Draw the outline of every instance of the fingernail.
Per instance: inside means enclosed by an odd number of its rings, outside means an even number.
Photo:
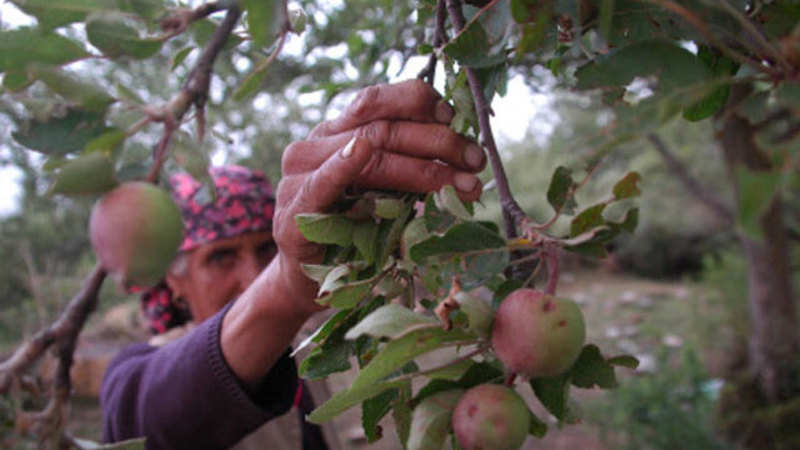
[[[437,103],[435,113],[435,119],[441,123],[445,123],[449,124],[453,118],[455,114],[453,109],[447,102],[442,100]]]
[[[472,168],[478,169],[482,167],[484,162],[484,153],[481,147],[474,143],[468,145],[465,150],[463,155],[465,163]]]
[[[454,184],[457,190],[467,193],[473,191],[477,185],[479,180],[476,176],[468,173],[457,173],[454,177]]]
[[[340,154],[342,158],[349,158],[353,153],[354,145],[356,140],[355,136],[351,138],[351,139],[341,151]]]

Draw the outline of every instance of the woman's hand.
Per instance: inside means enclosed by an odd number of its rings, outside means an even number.
[[[254,387],[290,344],[299,329],[312,313],[323,308],[314,302],[318,286],[301,271],[302,263],[319,263],[322,259],[324,247],[307,241],[298,229],[294,218],[297,214],[325,212],[350,186],[416,192],[436,191],[445,185],[454,185],[463,200],[478,200],[482,185],[475,175],[486,165],[483,151],[474,143],[452,131],[448,126],[454,112],[430,86],[416,80],[397,84],[374,86],[361,91],[340,117],[319,125],[306,140],[291,144],[284,153],[282,166],[283,177],[278,187],[272,234],[278,246],[278,255],[231,308],[223,321],[221,336],[222,353],[231,368],[244,383]]]
[[[463,200],[474,201],[480,197],[481,184],[475,174],[485,167],[485,154],[478,145],[454,132],[448,125],[454,114],[452,108],[427,84],[417,79],[397,84],[373,86],[360,91],[353,102],[339,118],[321,124],[314,129],[307,140],[293,143],[284,152],[282,164],[283,177],[278,187],[276,211],[273,224],[273,233],[278,246],[281,271],[286,281],[291,280],[301,298],[312,300],[316,291],[316,284],[304,276],[300,270],[300,263],[318,263],[322,259],[323,247],[307,241],[298,230],[294,218],[297,214],[323,212],[340,197],[349,186],[424,193],[437,190],[446,185],[453,185]]]

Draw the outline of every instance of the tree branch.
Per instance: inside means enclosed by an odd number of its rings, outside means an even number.
[[[433,40],[434,51],[432,51],[427,64],[425,68],[418,74],[417,78],[424,80],[429,84],[433,85],[435,77],[437,60],[437,54],[435,50],[439,48],[446,40],[447,36],[445,28],[446,17],[446,0],[438,0],[436,8],[435,25]]]
[[[189,25],[214,13],[225,9],[222,2],[216,1],[204,4],[194,9],[178,9],[171,15],[161,21],[161,29],[168,33],[160,39],[167,40],[184,32]]]
[[[478,118],[482,144],[486,147],[496,182],[502,208],[507,237],[512,238],[518,236],[517,225],[528,218],[514,198],[511,192],[507,176],[495,142],[489,118],[490,112],[490,107],[485,97],[483,85],[475,71],[469,67],[464,67],[470,86],[473,97]],[[450,18],[458,32],[464,29],[465,23],[460,0],[446,0]]]
[[[60,316],[52,325],[36,334],[31,340],[22,344],[12,356],[0,364],[0,394],[7,393],[15,380],[19,380],[24,372],[51,346],[55,344],[58,362],[53,383],[53,396],[45,409],[34,413],[25,413],[30,424],[29,430],[39,434],[43,442],[50,439],[52,448],[61,447],[67,406],[72,387],[70,372],[78,337],[91,313],[96,309],[98,294],[107,273],[99,263],[84,281],[82,288],[72,299]],[[144,126],[150,121],[160,121],[164,123],[164,133],[154,149],[153,166],[145,179],[150,182],[156,183],[165,160],[172,135],[185,114],[192,105],[197,107],[200,120],[207,99],[213,64],[241,15],[238,6],[230,6],[223,22],[215,31],[180,92],[164,106],[148,112],[148,117],[138,127]],[[177,27],[184,26],[223,8],[215,1],[180,16],[183,20]]]
[[[669,149],[660,137],[654,133],[648,133],[647,138],[662,157],[670,171],[679,178],[687,189],[693,194],[720,219],[729,225],[733,224],[734,219],[732,210],[712,193],[702,186],[698,180],[691,176],[687,169]]]
[[[184,115],[192,105],[196,106],[198,118],[198,133],[201,140],[204,133],[204,108],[207,101],[214,62],[219,54],[241,15],[241,10],[236,6],[230,6],[221,25],[217,28],[204,49],[196,65],[190,73],[181,91],[165,106],[159,119],[165,123],[165,129],[161,139],[155,148],[153,156],[154,163],[146,178],[148,182],[156,182],[166,157],[167,150],[173,134]]]
[[[11,377],[17,377],[42,355],[47,348],[56,342],[60,342],[59,357],[64,357],[62,350],[73,348],[78,335],[90,313],[95,309],[98,292],[107,273],[98,264],[84,281],[82,288],[72,299],[60,317],[49,327],[39,332],[29,341],[24,344],[9,358],[0,364],[0,393],[6,393],[11,383]],[[71,365],[72,354],[70,352],[68,364]],[[64,380],[59,380],[60,385],[64,385]],[[59,370],[59,374],[64,371]]]

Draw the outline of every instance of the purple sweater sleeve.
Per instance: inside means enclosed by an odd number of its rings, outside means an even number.
[[[230,447],[268,420],[284,413],[292,406],[297,386],[296,365],[286,353],[265,377],[256,392],[248,392],[228,366],[221,352],[220,335],[221,323],[228,306],[186,335],[160,348],[138,343],[125,349],[111,362],[104,377],[101,394],[101,403],[103,414],[104,439],[109,442],[145,436],[147,449],[220,449]]]

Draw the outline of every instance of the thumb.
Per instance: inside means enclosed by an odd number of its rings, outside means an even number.
[[[373,149],[368,139],[353,137],[346,145],[327,159],[321,166],[316,169],[306,181],[306,186],[300,191],[302,198],[297,199],[305,211],[321,211],[341,197],[347,187],[356,182],[360,173],[371,159]]]

